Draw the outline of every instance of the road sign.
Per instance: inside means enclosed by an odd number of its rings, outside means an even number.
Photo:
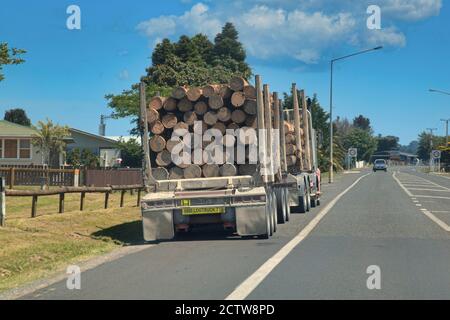
[[[349,156],[352,157],[357,157],[357,148],[349,148],[348,153]]]
[[[432,157],[435,159],[440,159],[441,157],[441,151],[439,150],[433,150],[432,153]]]

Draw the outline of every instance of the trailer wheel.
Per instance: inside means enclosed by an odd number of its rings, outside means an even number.
[[[312,197],[311,200],[311,208],[315,208],[317,206],[317,202],[316,197]]]
[[[274,191],[272,194],[272,214],[273,228],[273,232],[274,234],[277,230],[278,219],[277,210],[277,197]]]
[[[285,194],[284,198],[285,202],[284,201],[286,216],[286,221],[287,223],[290,219],[291,212],[291,208],[289,204],[289,193],[288,189],[285,189],[284,196]]]
[[[269,194],[267,196],[267,200],[265,208],[266,218],[266,233],[258,236],[258,238],[263,239],[269,239],[273,234],[272,219],[272,215],[271,213],[272,209],[271,198]]]
[[[278,221],[280,224],[284,224],[286,221],[286,209],[285,200],[286,202],[284,190],[282,187],[281,189],[277,189],[277,215]]]
[[[306,200],[306,210],[308,213],[311,209],[311,198],[309,190],[307,191]]]

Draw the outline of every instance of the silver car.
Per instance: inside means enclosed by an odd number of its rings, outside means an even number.
[[[373,166],[373,171],[375,172],[381,170],[387,172],[387,164],[385,160],[383,159],[376,159]]]

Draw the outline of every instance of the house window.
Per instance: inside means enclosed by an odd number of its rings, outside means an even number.
[[[20,139],[19,142],[20,149],[19,150],[19,158],[22,159],[30,159],[31,157],[31,143],[29,139]]]
[[[0,141],[0,158],[9,159],[31,159],[31,139],[4,139]]]
[[[4,142],[4,149],[5,147],[4,153],[4,157],[8,159],[17,159],[18,141],[17,139],[5,139]]]

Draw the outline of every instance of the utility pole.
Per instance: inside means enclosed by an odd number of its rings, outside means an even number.
[[[426,129],[430,131],[430,171],[434,171],[432,169],[434,165],[433,157],[432,153],[433,149],[433,132],[437,130],[437,128],[428,128]]]
[[[449,127],[449,123],[450,119],[443,119],[439,120],[446,123],[445,128],[446,141],[446,145],[444,146],[448,147],[449,139],[449,131],[448,133]]]

